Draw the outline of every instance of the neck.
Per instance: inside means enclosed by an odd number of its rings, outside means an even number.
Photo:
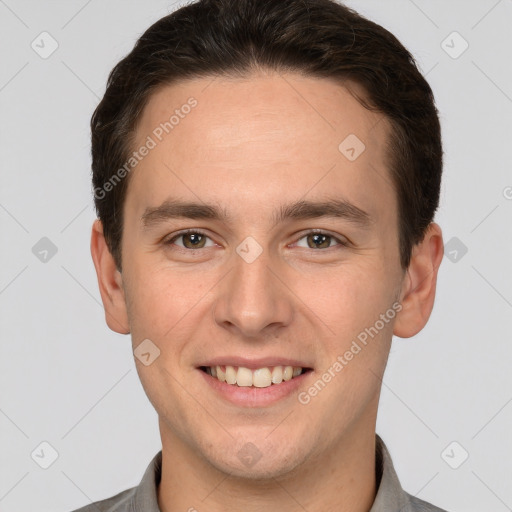
[[[348,432],[338,444],[325,452],[309,458],[291,473],[273,478],[258,480],[245,479],[231,476],[215,468],[177,438],[172,435],[161,425],[162,437],[162,473],[158,493],[158,500],[161,512],[196,511],[222,512],[226,510],[243,510],[247,512],[265,511],[265,507],[282,512],[290,512],[302,509],[311,512],[367,512],[371,509],[377,490],[375,471],[375,432],[374,425],[364,431],[358,427],[357,432]]]

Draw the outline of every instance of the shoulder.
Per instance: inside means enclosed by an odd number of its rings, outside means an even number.
[[[446,510],[442,509],[422,500],[407,493],[404,493],[408,496],[409,505],[403,509],[403,512],[447,512]]]
[[[138,486],[127,489],[109,498],[94,502],[72,512],[132,512],[144,510],[146,512],[159,512],[157,493],[157,489],[161,476],[162,450],[154,456],[154,457],[147,468]]]
[[[80,508],[72,512],[129,512],[132,510],[131,506],[133,497],[135,493],[136,487],[121,492],[109,498],[95,502]]]

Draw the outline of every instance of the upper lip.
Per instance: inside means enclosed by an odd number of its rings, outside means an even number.
[[[306,368],[311,368],[311,366],[303,362],[296,359],[281,357],[270,356],[261,358],[249,358],[237,356],[219,356],[211,359],[199,365],[199,367],[229,366],[242,367],[253,369],[267,367],[284,366],[288,366]]]

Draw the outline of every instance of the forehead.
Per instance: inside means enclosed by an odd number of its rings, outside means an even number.
[[[389,124],[383,115],[366,110],[346,88],[331,80],[275,73],[267,75],[259,74],[244,78],[211,77],[184,81],[163,87],[151,96],[138,123],[136,149],[151,137],[155,145],[138,165],[131,178],[128,194],[139,210],[172,194],[190,197],[192,192],[199,200],[237,205],[233,193],[239,200],[238,207],[250,203],[262,205],[261,200],[265,196],[265,205],[276,204],[285,199],[296,200],[308,195],[320,197],[332,193],[347,197],[377,215],[379,207],[389,210],[389,202],[395,201],[387,169],[386,148],[389,132]],[[356,85],[351,84],[351,88],[362,94]]]

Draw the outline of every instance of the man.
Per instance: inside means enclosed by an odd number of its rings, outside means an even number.
[[[280,510],[360,512],[441,510],[407,494],[400,486],[387,449],[374,431],[381,385],[393,335],[411,338],[425,326],[433,307],[438,269],[443,255],[442,231],[433,219],[438,204],[442,165],[440,127],[432,92],[405,48],[386,30],[331,0],[203,0],[187,5],[152,25],[111,73],[106,92],[92,119],[93,181],[98,218],[92,229],[91,247],[108,326],[117,333],[131,334],[136,365],[144,388],[159,417],[162,451],[155,456],[138,487],[85,507],[81,511]]]

